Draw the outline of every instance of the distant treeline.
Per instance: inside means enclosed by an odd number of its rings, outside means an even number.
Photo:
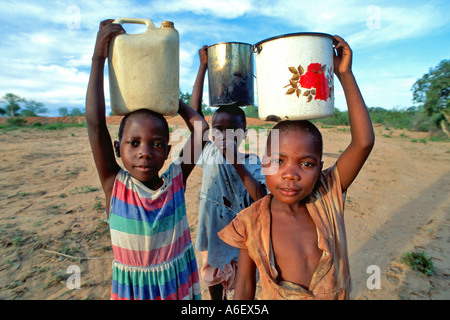
[[[429,115],[415,107],[403,108],[396,108],[389,110],[379,107],[369,107],[368,109],[371,119],[374,124],[381,124],[387,128],[404,129],[412,131],[429,132],[437,130],[437,124],[443,120],[443,116],[439,114]],[[349,125],[349,121],[348,112],[335,109],[334,116],[329,118],[316,120],[318,122],[328,125]]]
[[[371,119],[374,124],[380,124],[388,128],[403,129],[412,131],[431,132],[436,132],[438,128],[437,124],[444,119],[441,114],[429,115],[415,107],[403,108],[396,108],[389,110],[379,107],[370,107],[368,108]],[[328,118],[313,120],[313,122],[325,125],[349,125],[349,121],[348,112],[335,109],[334,115]],[[242,108],[248,118],[258,118],[258,110],[256,106],[250,106]],[[26,121],[20,117],[7,119],[7,124],[14,126],[21,126],[26,125]],[[76,109],[74,113],[59,109],[61,116],[82,116],[85,114],[80,110]],[[216,108],[210,108],[205,105],[202,107],[204,116],[211,116],[214,112]]]
[[[374,124],[380,124],[388,128],[404,129],[412,131],[430,132],[437,129],[437,125],[443,118],[443,116],[439,114],[429,115],[415,107],[403,108],[396,108],[389,110],[379,107],[370,107],[368,108],[371,119]],[[315,120],[312,122],[328,125],[349,125],[349,121],[348,112],[335,109],[334,115],[329,118]],[[257,107],[252,106],[244,108],[247,117],[254,118],[258,118],[258,112]],[[209,112],[204,112],[205,116],[214,112],[210,110]]]

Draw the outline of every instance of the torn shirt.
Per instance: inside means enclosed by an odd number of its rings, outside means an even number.
[[[250,205],[253,202],[238,174],[232,164],[228,163],[219,149],[210,140],[206,145],[197,164],[203,169],[202,183],[199,202],[199,212],[198,231],[195,245],[197,250],[202,251],[208,251],[208,264],[216,268],[224,269],[226,264],[230,264],[233,259],[237,261],[239,250],[225,243],[218,237],[217,232],[221,230],[232,221],[239,212]],[[265,185],[265,178],[261,173],[261,162],[257,155],[253,154],[246,154],[244,163],[247,169],[254,178],[260,183]]]
[[[321,173],[319,186],[309,197],[306,203],[306,207],[316,226],[318,234],[318,248],[324,252],[310,282],[309,288],[306,289],[299,285],[279,279],[278,272],[274,262],[270,233],[271,220],[270,205],[272,194],[267,195],[244,210],[233,220],[231,224],[219,232],[219,236],[226,242],[236,247],[245,249],[258,268],[261,284],[261,299],[273,300],[284,299],[348,299],[351,288],[347,243],[344,221],[344,210],[345,194],[342,190],[337,167],[335,165]]]

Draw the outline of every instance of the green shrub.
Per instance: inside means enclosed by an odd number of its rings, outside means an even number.
[[[16,130],[24,127],[37,129],[42,130],[64,130],[65,128],[80,127],[87,127],[86,122],[78,123],[79,122],[65,123],[52,123],[48,124],[48,123],[35,122],[30,125],[26,125],[27,121],[23,118],[17,117],[12,118],[6,118],[7,124],[0,124],[0,130],[7,131]]]
[[[20,127],[25,125],[27,121],[25,119],[18,117],[7,118],[7,123],[11,126]]]
[[[420,252],[418,252],[408,251],[403,254],[401,258],[401,261],[409,266],[414,270],[425,274],[430,276],[434,274],[435,273],[433,265],[431,258],[426,257],[425,253],[424,251]]]

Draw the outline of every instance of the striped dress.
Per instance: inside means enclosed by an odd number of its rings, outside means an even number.
[[[162,176],[164,182],[162,187],[157,190],[151,190],[142,183],[131,176],[127,171],[122,169],[117,175],[114,185],[111,199],[109,219],[112,247],[114,253],[112,291],[111,296],[112,300],[121,299],[142,299],[163,300],[201,299],[200,287],[196,259],[191,240],[189,227],[186,214],[183,179],[181,168],[179,164],[173,163]]]

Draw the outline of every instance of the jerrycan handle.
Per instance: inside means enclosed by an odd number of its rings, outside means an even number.
[[[143,24],[145,24],[147,27],[147,31],[151,28],[156,28],[151,20],[147,18],[133,18],[119,17],[121,18],[117,18],[113,23],[117,23],[122,25],[124,23]]]

